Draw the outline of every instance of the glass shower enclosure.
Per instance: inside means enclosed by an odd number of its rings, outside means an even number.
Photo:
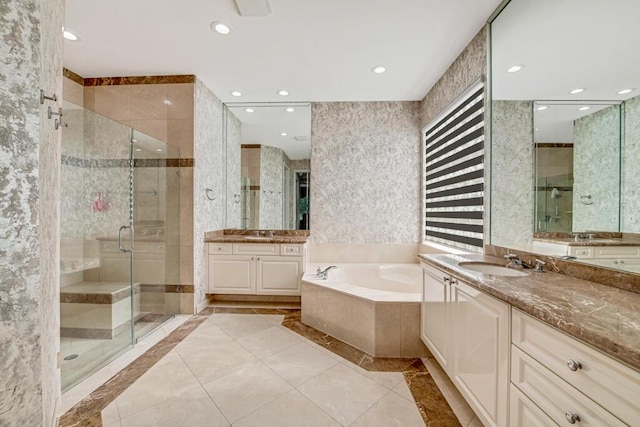
[[[128,349],[139,339],[172,317],[178,310],[168,297],[166,289],[179,278],[179,252],[171,248],[179,246],[179,150],[117,122],[69,103],[64,103],[65,125],[62,136],[61,174],[60,323],[60,337],[62,389],[66,390]]]

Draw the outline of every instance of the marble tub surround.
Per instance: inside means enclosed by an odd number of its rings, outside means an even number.
[[[500,257],[503,261],[506,254],[515,254],[525,260],[532,260],[539,259],[546,262],[545,270],[551,271],[575,278],[597,283],[640,294],[640,275],[619,270],[573,261],[563,260],[556,256],[548,256],[500,246],[490,245],[485,245],[485,255]]]
[[[420,255],[422,261],[445,271],[468,284],[481,290],[588,344],[635,369],[640,371],[640,294],[549,271],[542,273],[535,273],[528,269],[529,275],[522,277],[507,277],[476,273],[457,266],[460,261],[477,261],[506,265],[505,259],[487,255]]]
[[[461,425],[422,360],[375,358],[301,323],[299,310],[237,309],[207,308],[173,332],[63,415],[59,426],[123,425],[175,425],[181,422],[195,426],[230,425],[246,426],[259,425],[352,425],[452,426]],[[212,357],[226,367],[212,371],[198,366],[210,365]],[[217,342],[214,348],[202,344],[202,340]],[[254,380],[247,382],[242,378],[250,374]],[[242,399],[249,393],[252,397],[250,401]],[[234,404],[240,398],[243,405]]]
[[[204,235],[204,243],[278,243],[303,244],[307,242],[309,238],[309,230],[261,230],[257,229],[253,230],[230,229],[207,232]],[[253,239],[256,235],[257,232],[262,239]],[[273,232],[273,237],[269,237],[271,232]]]

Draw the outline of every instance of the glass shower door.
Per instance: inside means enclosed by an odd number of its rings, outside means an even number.
[[[132,346],[135,305],[134,295],[137,287],[132,280],[133,256],[133,166],[131,129],[121,124],[69,103],[64,104],[66,126],[63,130],[61,166],[62,179],[61,192],[61,246],[60,337],[62,389],[66,390]]]

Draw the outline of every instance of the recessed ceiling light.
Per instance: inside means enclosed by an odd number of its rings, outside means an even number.
[[[295,111],[295,109],[291,107],[289,107],[285,109],[285,111],[290,113]]]
[[[231,31],[231,30],[230,26],[222,22],[218,21],[215,21],[210,24],[211,31],[212,30],[222,35],[228,35]]]
[[[577,94],[581,93],[587,89],[584,88],[577,88],[572,90],[568,93],[571,94]]]
[[[132,139],[132,143],[133,141],[134,143],[139,141],[136,140],[138,139]]]
[[[282,136],[287,136],[287,133],[285,132],[283,132],[279,134]]]
[[[140,152],[143,150],[139,148],[136,148],[135,151]]]
[[[254,111],[255,110],[251,108],[247,108],[244,110],[248,113],[253,113]]]
[[[66,30],[63,29],[63,35],[64,39],[71,41],[78,41],[80,40],[79,36],[70,31]]]
[[[542,111],[547,109],[549,107],[547,106],[540,106],[535,109],[538,111]]]
[[[172,105],[172,102],[170,100],[166,99],[162,101],[164,102],[163,103],[166,105]]]
[[[229,93],[233,96],[238,97],[242,96],[242,93],[238,91],[232,91]]]
[[[507,72],[511,73],[515,73],[521,71],[524,67],[524,65],[520,64],[519,65],[515,65],[508,68],[507,71]]]
[[[625,88],[627,89],[623,89],[617,92],[620,96],[621,95],[627,94],[635,90],[636,89],[630,88]]]
[[[156,150],[157,152],[161,152],[164,151],[160,148],[157,148]]]
[[[585,111],[590,109],[592,107],[588,106],[585,106],[581,107],[577,110],[581,111]]]
[[[383,66],[379,65],[372,68],[371,71],[377,74],[381,74],[385,72],[386,70],[387,69]]]
[[[286,90],[282,89],[278,91],[277,94],[281,96],[286,96],[290,93]]]

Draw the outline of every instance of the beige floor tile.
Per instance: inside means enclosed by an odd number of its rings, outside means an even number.
[[[140,427],[144,426],[163,427],[215,427],[229,426],[228,422],[200,385],[195,387],[158,405],[136,413],[128,417],[121,418],[122,427]]]
[[[336,359],[332,358],[303,342],[263,360],[264,363],[288,382],[294,386],[299,386],[322,372],[339,363]]]
[[[210,320],[228,335],[235,339],[258,332],[262,330],[267,329],[273,326],[272,323],[258,316],[252,315],[220,314],[215,314],[211,316]]]
[[[389,392],[351,425],[353,427],[390,427],[394,426],[401,427],[420,427],[424,426],[423,420],[415,404],[410,402],[393,392]]]
[[[234,427],[326,427],[340,426],[340,424],[323,411],[316,405],[296,390],[293,390],[249,415],[234,424]]]
[[[300,386],[298,390],[322,409],[343,425],[348,425],[358,418],[386,394],[389,390],[373,381],[342,364],[337,364]]]
[[[101,411],[102,422],[104,424],[102,425],[115,424],[120,422],[120,416],[118,407],[116,401],[114,401]]]
[[[412,394],[406,382],[403,377],[403,380],[398,383],[393,389],[392,391],[414,403],[414,399]]]
[[[290,391],[292,387],[279,376],[261,362],[258,362],[204,385],[206,391],[227,419],[233,423]]]
[[[120,420],[117,420],[112,423],[105,424],[104,422],[102,425],[102,427],[122,427],[122,424]]]
[[[179,355],[175,353],[169,353],[134,383],[117,398],[117,402],[121,418],[124,418],[182,394],[187,390],[200,385],[196,379]]]
[[[301,340],[281,330],[275,326],[270,328],[260,331],[256,333],[239,338],[236,342],[244,347],[260,359],[265,358],[302,342]]]
[[[383,386],[390,390],[394,388],[399,382],[404,380],[402,373],[398,372],[384,372],[368,371],[348,361],[344,361],[343,364],[361,374]]]
[[[266,320],[275,325],[281,325],[283,321],[285,316],[283,315],[260,315],[260,317]]]
[[[201,384],[204,384],[224,376],[258,361],[255,356],[234,341],[230,341],[221,345],[212,347],[205,350],[201,349],[197,351],[189,352],[181,352],[182,358]]]

